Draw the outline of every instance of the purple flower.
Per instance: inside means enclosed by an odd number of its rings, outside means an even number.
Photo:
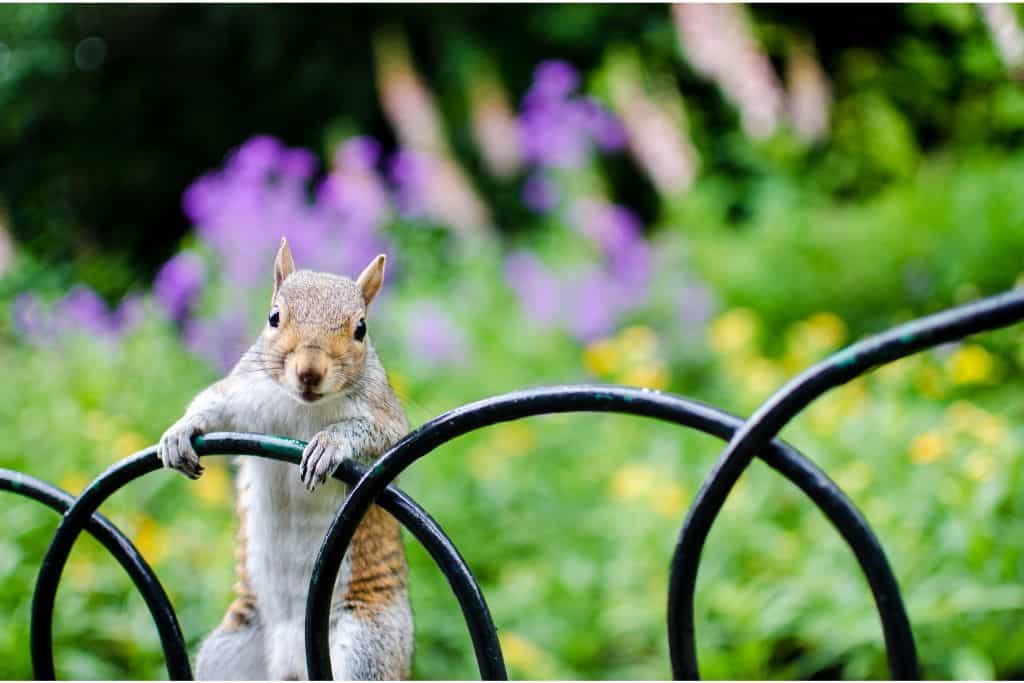
[[[37,346],[47,345],[55,341],[55,333],[52,319],[35,293],[28,292],[17,295],[13,303],[13,329],[28,342]]]
[[[429,198],[426,194],[429,186],[428,174],[431,173],[431,159],[425,154],[409,150],[401,150],[392,156],[389,168],[389,175],[395,187],[396,193],[395,199],[402,214],[411,218],[421,217],[426,214]]]
[[[212,173],[202,176],[191,184],[186,190],[182,198],[182,209],[188,219],[194,223],[202,223],[216,212],[217,204],[218,180]]]
[[[426,300],[417,303],[407,320],[407,336],[410,353],[435,364],[451,364],[460,363],[466,360],[468,345],[465,335],[457,322],[437,302]]]
[[[83,334],[111,341],[115,340],[123,333],[140,322],[143,314],[141,297],[134,295],[126,296],[116,311],[112,313],[106,303],[95,291],[84,285],[76,285],[49,310],[45,308],[35,293],[23,293],[16,298],[13,304],[13,322],[15,331],[27,341],[36,346],[50,346],[60,341],[64,334]]]
[[[579,83],[579,74],[573,66],[563,60],[545,60],[535,68],[533,76],[533,83],[530,90],[530,94],[546,98],[555,99],[566,98],[575,90]]]
[[[577,205],[573,222],[574,226],[605,254],[612,254],[643,238],[642,233],[642,225],[638,217],[629,208],[607,203],[602,200],[584,200]]]
[[[613,115],[596,101],[591,98],[582,98],[581,108],[585,117],[585,128],[598,147],[605,151],[615,151],[621,149],[625,146],[627,138],[625,128],[618,118]]]
[[[317,190],[317,205],[337,211],[337,218],[347,224],[347,232],[364,236],[377,231],[391,212],[391,204],[387,189],[375,168],[380,156],[380,145],[370,137],[354,137],[340,145],[335,156],[335,168]]]
[[[611,253],[609,260],[609,272],[622,291],[624,298],[631,304],[636,305],[643,301],[646,297],[653,267],[653,262],[650,245],[645,241],[641,239],[627,243],[620,249]]]
[[[687,330],[695,331],[696,335],[703,335],[704,328],[714,312],[715,304],[713,292],[705,285],[697,281],[690,281],[681,288],[678,298],[680,302],[677,309],[680,320]]]
[[[535,321],[542,326],[550,325],[558,319],[561,313],[561,285],[533,253],[525,250],[513,251],[505,260],[504,274],[506,282],[516,295],[522,308],[528,319]]]
[[[602,252],[602,263],[566,275],[562,281],[550,274],[531,252],[522,251],[513,253],[506,261],[505,277],[527,315],[546,325],[561,317],[565,319],[568,328],[580,341],[588,341],[611,332],[623,314],[639,306],[646,300],[653,264],[651,248],[643,236],[639,218],[627,208],[600,201],[590,200],[579,204],[575,211],[575,226]]]
[[[583,120],[578,109],[561,101],[542,101],[525,107],[518,120],[519,129],[525,159],[540,166],[555,168],[577,168],[583,164],[589,153],[590,147]]]
[[[189,320],[185,325],[183,331],[183,338],[188,349],[211,363],[220,370],[226,372],[230,370],[247,348],[249,343],[247,326],[242,314],[236,311],[229,312],[218,318]]]
[[[624,127],[612,114],[590,97],[571,97],[579,81],[577,72],[567,63],[559,61],[547,61],[539,65],[534,73],[534,82],[523,100],[522,110],[518,118],[518,125],[524,156],[528,161],[541,166],[555,168],[577,168],[585,162],[595,144],[603,150],[617,150],[624,146],[626,139]]]
[[[318,165],[317,158],[311,153],[301,148],[293,148],[282,151],[279,161],[280,174],[290,180],[301,181],[308,180],[315,172]]]
[[[125,296],[112,314],[111,318],[113,327],[119,335],[125,333],[141,324],[145,316],[145,304],[142,296],[137,293],[132,293]]]
[[[188,316],[205,283],[205,269],[201,260],[192,252],[180,252],[169,260],[158,273],[154,282],[154,295],[158,303],[171,319],[180,322]]]
[[[524,183],[522,195],[524,203],[533,211],[539,213],[546,213],[557,205],[559,197],[558,185],[540,173],[534,173]]]
[[[572,332],[580,341],[587,342],[606,335],[613,330],[622,306],[621,291],[607,274],[596,267],[584,271],[573,278],[573,284],[570,291],[571,304],[569,308],[570,323]]]
[[[283,152],[283,147],[278,139],[265,135],[260,135],[250,139],[241,146],[229,157],[227,166],[231,172],[247,177],[258,177],[263,176],[275,170]]]
[[[92,289],[84,285],[76,285],[55,306],[55,319],[65,330],[102,335],[111,334],[114,330],[113,320],[106,302]]]
[[[335,165],[339,167],[352,167],[364,169],[369,169],[375,167],[381,158],[381,146],[374,138],[367,136],[357,136],[349,139],[338,147],[334,159]]]

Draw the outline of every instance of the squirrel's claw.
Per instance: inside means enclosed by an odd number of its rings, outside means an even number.
[[[309,491],[313,491],[332,474],[344,458],[344,453],[341,448],[334,444],[325,436],[318,434],[307,444],[302,456],[299,467],[299,477]]]
[[[192,426],[174,425],[161,438],[158,448],[158,456],[165,467],[177,470],[191,479],[198,479],[205,469],[201,466],[198,455],[191,444],[191,437],[197,432]]]
[[[299,477],[308,490],[312,490],[314,485],[312,476],[316,468],[316,463],[322,455],[324,450],[324,444],[318,439],[314,437],[307,445],[300,460],[299,471]]]

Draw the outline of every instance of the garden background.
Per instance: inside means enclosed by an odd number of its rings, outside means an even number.
[[[414,425],[470,400],[534,385],[592,380],[675,391],[745,416],[799,370],[863,335],[906,319],[1013,287],[1024,277],[1024,41],[1018,8],[1001,5],[748,6],[142,6],[4,5],[0,11],[0,462],[77,492],[107,465],[154,442],[196,392],[229,367],[265,321],[273,251],[286,234],[300,266],[354,274],[380,250],[389,254],[388,286],[370,316],[371,335]],[[414,467],[401,483],[450,533],[483,584],[513,677],[662,678],[669,676],[664,613],[669,555],[686,510],[722,443],[636,418],[571,415],[504,424],[460,439]],[[1024,677],[1024,446],[1021,328],[939,348],[877,371],[818,401],[783,433],[841,484],[876,528],[903,589],[928,678]],[[808,500],[757,463],[733,492],[705,550],[697,596],[698,647],[704,675],[714,678],[886,676],[880,627],[868,590],[845,546]],[[234,523],[230,464],[212,458],[201,480],[156,473],[117,496],[104,511],[134,539],[174,600],[191,647],[217,623],[231,598]],[[165,676],[155,629],[126,576],[95,542],[83,539],[72,557],[56,609],[57,673],[78,679]],[[0,509],[0,678],[29,678],[28,631],[31,589],[56,517],[11,497]],[[410,542],[418,678],[473,678],[476,669],[457,604],[425,553]]]

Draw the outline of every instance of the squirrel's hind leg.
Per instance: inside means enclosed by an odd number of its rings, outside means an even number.
[[[265,680],[269,678],[264,630],[256,614],[249,621],[242,625],[225,622],[202,641],[197,657],[195,675],[197,680]]]
[[[342,610],[333,621],[330,653],[335,680],[406,680],[410,678],[413,642],[413,626],[408,604],[404,595],[399,600],[370,608],[362,606],[352,610]]]

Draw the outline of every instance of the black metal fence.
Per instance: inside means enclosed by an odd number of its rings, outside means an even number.
[[[746,421],[711,406],[670,394],[618,386],[584,385],[548,387],[505,394],[453,409],[414,430],[367,469],[347,461],[334,476],[353,486],[319,549],[307,596],[305,632],[307,666],[311,680],[331,679],[328,645],[331,590],[358,524],[375,501],[389,512],[422,544],[445,576],[460,605],[472,642],[482,679],[508,678],[494,624],[479,585],[459,552],[435,520],[392,482],[411,464],[457,436],[501,422],[550,413],[611,412],[655,418],[716,436],[729,443],[697,494],[681,530],[672,559],[667,608],[667,627],[674,678],[698,679],[693,600],[702,547],[727,496],[755,454],[804,492],[837,530],[852,550],[867,580],[879,614],[892,678],[913,679],[920,675],[913,635],[898,585],[881,545],[863,516],[835,483],[795,448],[775,438],[781,429],[816,398],[880,365],[971,334],[1003,327],[1024,319],[1024,290],[1017,290],[910,322],[851,346],[807,370],[778,391]],[[52,643],[53,610],[58,585],[72,547],[84,530],[94,536],[123,566],[146,601],[157,628],[171,679],[184,680],[192,677],[186,646],[175,612],[155,574],[129,540],[98,511],[103,502],[123,486],[162,467],[154,446],[119,462],[100,475],[76,498],[39,480],[17,472],[0,469],[0,489],[33,499],[64,515],[41,565],[33,597],[30,642],[36,678],[55,679]],[[280,437],[217,433],[196,437],[195,446],[199,455],[249,455],[298,464],[304,443]]]

